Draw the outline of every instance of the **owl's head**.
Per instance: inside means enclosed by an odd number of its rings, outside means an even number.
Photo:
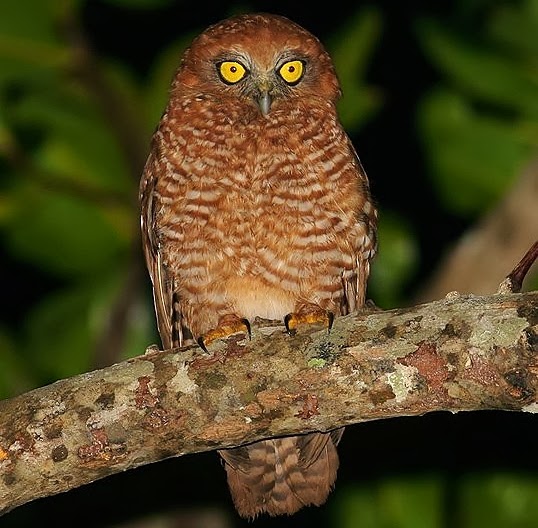
[[[305,29],[284,17],[270,14],[251,14],[232,17],[209,27],[194,40],[184,56],[172,87],[172,96],[186,94],[211,94],[219,98],[233,98],[234,102],[256,107],[265,116],[274,109],[298,98],[313,98],[336,102],[340,95],[340,88],[331,58],[318,39]]]

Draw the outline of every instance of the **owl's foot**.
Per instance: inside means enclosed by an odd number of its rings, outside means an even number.
[[[329,332],[331,330],[334,320],[334,313],[329,311],[324,310],[314,305],[305,305],[296,312],[293,312],[286,315],[284,319],[284,323],[288,334],[295,335],[297,328],[300,324],[320,324],[326,327]]]
[[[249,321],[244,318],[240,318],[233,314],[229,314],[221,317],[216,328],[213,329],[197,339],[197,342],[204,352],[208,353],[207,346],[216,339],[225,338],[233,334],[241,332],[245,333],[250,340],[251,336],[251,327]]]

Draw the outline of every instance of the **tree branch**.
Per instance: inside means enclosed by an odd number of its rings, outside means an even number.
[[[321,430],[383,418],[417,415],[440,410],[453,412],[492,409],[538,412],[538,292],[481,297],[452,295],[442,300],[406,309],[348,315],[337,319],[331,332],[306,327],[293,337],[286,335],[280,323],[254,321],[252,341],[239,334],[212,345],[212,355],[203,355],[197,346],[171,351],[149,353],[106,368],[60,381],[0,403],[0,510],[5,512],[34,499],[62,492],[118,472],[174,456],[235,446],[265,438]]]

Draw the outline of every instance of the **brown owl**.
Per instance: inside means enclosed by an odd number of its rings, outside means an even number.
[[[334,317],[363,307],[370,260],[376,250],[376,212],[370,195],[367,177],[350,141],[338,120],[336,104],[341,92],[332,61],[317,38],[285,17],[266,14],[234,16],[210,27],[197,37],[184,55],[171,87],[169,102],[153,138],[140,189],[143,244],[153,287],[158,326],[164,348],[178,347],[193,337],[206,352],[210,341],[240,331],[250,332],[249,320],[257,317],[284,320],[290,332],[300,324],[321,322],[330,328]],[[335,483],[338,461],[336,447],[344,429],[326,433],[316,433],[264,441],[221,452],[233,500],[240,515],[250,518],[264,512],[270,515],[291,514],[307,505],[322,505]]]

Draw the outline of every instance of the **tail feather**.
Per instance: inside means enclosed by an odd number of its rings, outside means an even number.
[[[330,433],[311,433],[306,435],[267,440],[234,449],[218,451],[224,460],[230,491],[236,508],[241,517],[254,518],[263,512],[272,516],[293,514],[305,506],[314,505],[319,506],[325,502],[335,483],[339,462],[336,446],[342,434],[343,429]]]

